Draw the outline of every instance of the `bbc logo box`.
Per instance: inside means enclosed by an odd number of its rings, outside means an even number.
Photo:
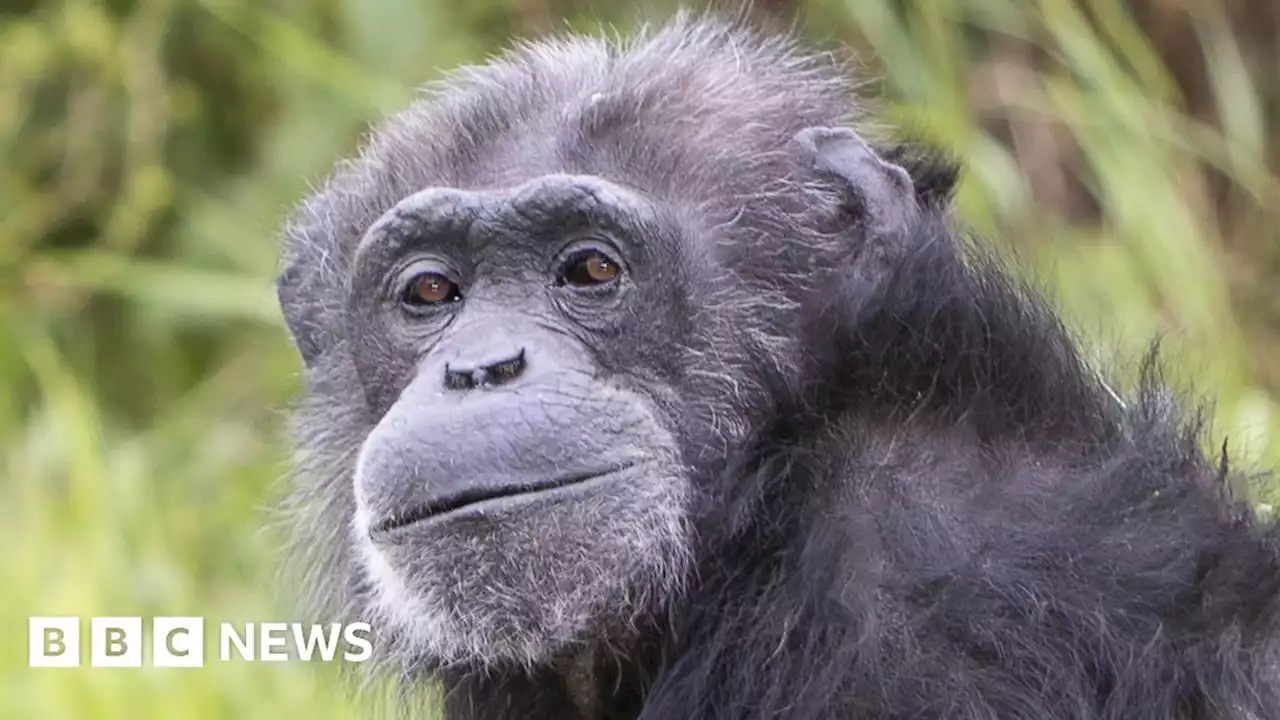
[[[90,619],[87,642],[91,667],[141,667],[143,663],[144,632],[142,617],[95,617]],[[151,665],[159,667],[204,667],[204,619],[197,617],[155,617],[151,624]],[[29,622],[29,666],[34,667],[78,667],[81,663],[81,619],[77,617],[30,617]]]

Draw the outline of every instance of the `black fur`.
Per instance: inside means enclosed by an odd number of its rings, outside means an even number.
[[[669,343],[723,363],[681,381],[685,402],[675,407],[694,447],[685,458],[696,487],[691,515],[694,564],[680,593],[638,619],[625,643],[584,643],[582,656],[530,670],[496,664],[443,666],[411,652],[397,659],[407,671],[442,678],[451,719],[603,718],[968,718],[1241,720],[1280,717],[1280,535],[1230,496],[1227,468],[1201,453],[1202,421],[1177,413],[1150,359],[1135,397],[1122,400],[1089,368],[1055,314],[981,245],[965,241],[953,228],[946,205],[957,177],[955,168],[907,145],[881,144],[883,156],[911,172],[922,211],[903,236],[890,238],[882,270],[870,278],[851,272],[867,245],[838,191],[789,154],[788,138],[807,126],[850,122],[858,117],[838,68],[783,41],[708,21],[684,20],[622,49],[579,38],[527,48],[387,124],[357,163],[342,170],[292,223],[281,297],[308,367],[309,399],[300,414],[299,537],[317,598],[327,610],[362,617],[367,595],[346,540],[352,457],[373,421],[347,367],[340,309],[344,265],[360,232],[397,200],[429,184],[491,186],[558,168],[618,178],[695,216],[690,222],[717,237],[707,267],[693,268]],[[750,421],[745,436],[715,435],[701,419],[731,411]],[[612,99],[589,100],[596,85]]]
[[[1040,302],[981,250],[968,249],[935,217],[918,226],[912,252],[875,299],[847,295],[815,306],[810,317],[835,361],[800,408],[784,413],[748,469],[725,479],[764,498],[749,531],[717,548],[699,567],[697,589],[676,614],[680,621],[647,695],[642,717],[793,718],[1260,718],[1280,716],[1277,640],[1280,582],[1278,534],[1251,521],[1248,509],[1231,501],[1223,473],[1200,454],[1200,420],[1179,418],[1160,388],[1153,358],[1132,407],[1122,407],[1082,363],[1065,331]]]

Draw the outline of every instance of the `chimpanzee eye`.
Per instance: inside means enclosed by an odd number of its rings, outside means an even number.
[[[405,287],[402,300],[406,305],[421,307],[459,301],[462,297],[456,284],[444,275],[436,272],[424,272],[413,276]]]
[[[558,279],[559,283],[579,287],[601,286],[616,281],[621,274],[621,266],[610,257],[601,251],[592,249],[581,251],[571,256],[563,266]]]

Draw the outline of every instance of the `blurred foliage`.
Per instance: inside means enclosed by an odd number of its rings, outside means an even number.
[[[212,622],[290,619],[289,601],[271,589],[278,535],[270,510],[285,463],[280,413],[296,391],[298,365],[283,333],[272,290],[276,229],[293,202],[356,142],[369,121],[410,101],[415,86],[460,63],[479,61],[511,39],[569,27],[626,26],[641,17],[633,3],[603,0],[109,0],[11,0],[0,6],[0,529],[0,624],[13,639],[0,656],[0,716],[17,718],[166,717],[340,717],[389,714],[387,691],[352,700],[339,687],[333,667],[210,662],[203,670],[30,670],[25,665],[28,615],[202,615]],[[952,151],[969,165],[958,206],[967,222],[1015,251],[1059,301],[1100,365],[1127,367],[1153,337],[1163,335],[1175,382],[1216,398],[1214,442],[1228,436],[1237,467],[1280,467],[1280,4],[1270,0],[960,0],[941,2],[837,0],[759,1],[756,10],[792,22],[818,45],[853,47],[886,94],[885,120]],[[1270,504],[1280,489],[1260,481],[1256,498]],[[645,3],[641,12],[659,18],[673,3]]]

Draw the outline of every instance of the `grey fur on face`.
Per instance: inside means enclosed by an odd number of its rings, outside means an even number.
[[[834,193],[808,174],[791,138],[803,128],[851,119],[850,88],[838,68],[784,40],[688,18],[624,43],[576,38],[524,46],[486,66],[461,69],[414,106],[382,123],[356,159],[341,167],[289,223],[281,295],[307,366],[309,397],[298,416],[300,431],[300,553],[310,559],[322,606],[377,619],[388,648],[445,662],[503,660],[532,664],[608,628],[627,628],[633,616],[677,595],[689,567],[690,475],[750,437],[749,412],[763,392],[737,355],[758,354],[786,367],[795,351],[785,329],[769,322],[775,310],[793,306],[805,280],[776,273],[745,292],[726,284],[741,243],[766,244],[779,255],[788,251],[773,236],[773,227],[791,226],[837,201]],[[608,491],[585,491],[545,510],[477,512],[462,531],[417,531],[412,543],[381,547],[369,538],[370,513],[359,497],[361,459],[395,416],[368,409],[363,391],[373,385],[399,395],[406,387],[383,363],[372,363],[363,388],[350,387],[352,347],[380,342],[352,337],[340,305],[358,244],[380,217],[427,187],[452,187],[489,197],[556,170],[609,177],[658,204],[682,239],[664,248],[660,238],[647,238],[651,284],[681,292],[682,316],[661,317],[643,354],[663,354],[648,366],[588,369],[598,376],[621,370],[642,375],[648,405],[635,432],[652,441],[651,458]],[[665,427],[653,418],[680,412],[679,425],[704,427],[708,447],[680,446],[681,427]],[[682,275],[704,274],[701,297],[687,291]],[[708,155],[699,149],[724,143],[731,134],[734,152]],[[690,386],[677,393],[667,379],[674,376]],[[774,178],[765,186],[744,180],[763,176]],[[468,453],[460,438],[450,453]],[[332,532],[336,520],[350,532]],[[490,224],[490,237],[505,230]]]

